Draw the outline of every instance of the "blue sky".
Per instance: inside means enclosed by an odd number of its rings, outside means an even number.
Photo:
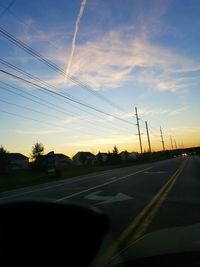
[[[68,74],[74,77],[119,106],[118,108],[93,95],[83,88],[75,84],[0,36],[0,58],[38,77],[54,87],[55,91],[64,94],[69,94],[81,101],[133,123],[133,125],[123,122],[70,102],[57,99],[4,74],[0,73],[0,92],[0,109],[18,115],[16,116],[0,111],[0,120],[1,126],[0,143],[11,152],[21,152],[28,155],[31,151],[32,145],[38,140],[44,144],[46,152],[52,150],[70,155],[82,150],[94,152],[111,150],[115,144],[121,150],[138,151],[139,147],[134,109],[137,105],[141,123],[142,137],[144,148],[147,149],[144,121],[148,120],[153,150],[161,150],[159,127],[162,126],[166,145],[170,149],[170,135],[175,139],[178,145],[190,146],[199,145],[200,117],[199,107],[200,57],[199,49],[200,45],[200,4],[199,0],[183,1],[147,1],[118,0],[56,1],[38,0],[32,1],[16,0],[9,10],[0,17],[0,26],[56,64],[65,71],[69,66]],[[0,0],[0,14],[12,1]],[[0,63],[0,68],[17,75],[22,75]],[[75,36],[75,27],[79,17],[74,47],[74,53],[72,55],[72,41]],[[44,101],[40,104],[36,102],[39,98]],[[81,3],[83,10],[80,16]],[[71,64],[68,66],[71,54]]]

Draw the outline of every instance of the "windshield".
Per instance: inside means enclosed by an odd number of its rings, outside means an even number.
[[[0,0],[0,122],[1,126],[0,139],[0,203],[22,200],[45,200],[60,203],[74,203],[87,205],[101,209],[108,216],[110,223],[110,236],[104,244],[108,249],[107,258],[111,257],[134,241],[148,233],[169,228],[187,226],[200,223],[199,207],[200,201],[200,184],[199,101],[200,97],[199,84],[200,58],[199,48],[200,2],[195,0],[155,1],[143,1],[119,0],[101,1],[97,0],[51,1]]]

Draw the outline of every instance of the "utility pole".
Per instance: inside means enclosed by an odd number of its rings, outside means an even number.
[[[163,151],[165,151],[165,146],[163,138],[163,134],[161,126],[160,126],[161,140],[163,148]]]
[[[182,141],[182,147],[184,150],[184,143]]]
[[[145,123],[146,129],[148,142],[149,147],[149,151],[151,154],[151,147],[149,134],[148,125],[146,120]]]
[[[172,139],[171,135],[170,137],[171,145],[172,151],[174,149]]]
[[[135,107],[135,110],[136,114],[135,112],[137,123],[138,124],[136,124],[138,129],[138,133],[140,146],[141,153],[143,153],[142,145],[141,136],[140,128],[138,115],[137,111],[137,107]]]
[[[175,138],[174,140],[175,145],[176,151],[177,149],[177,144]]]

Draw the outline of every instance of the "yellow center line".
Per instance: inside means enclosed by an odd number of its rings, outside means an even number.
[[[146,231],[148,227],[158,212],[164,201],[167,197],[169,193],[173,187],[178,177],[181,173],[186,163],[186,161],[185,161],[174,175],[172,176],[173,178],[165,189],[163,193],[158,200],[146,217],[144,221],[140,224],[139,229],[133,236],[130,240],[134,241],[142,236]]]
[[[171,190],[177,178],[183,170],[184,167],[186,163],[186,160],[184,160],[179,167],[162,188],[142,210],[133,220],[119,236],[111,245],[103,256],[101,260],[101,262],[99,266],[103,266],[107,264],[114,255],[118,252],[119,248],[123,246],[129,238],[129,241],[133,241],[141,237],[145,232],[157,213],[162,205],[167,196]],[[129,237],[132,236],[132,238]]]

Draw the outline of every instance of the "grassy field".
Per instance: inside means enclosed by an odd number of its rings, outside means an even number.
[[[9,174],[5,174],[0,176],[0,192],[6,191],[23,187],[54,181],[61,179],[65,179],[82,175],[95,172],[103,171],[111,169],[124,167],[129,166],[131,166],[131,164],[119,164],[121,165],[107,166],[76,166],[64,167],[60,169],[60,175],[56,177],[50,177],[43,171],[34,171],[30,169],[17,171],[14,172]]]
[[[121,163],[117,165],[105,165],[83,166],[66,166],[60,169],[60,175],[57,175],[57,177],[50,177],[43,171],[35,171],[30,169],[24,170],[16,171],[12,173],[4,175],[0,174],[0,192],[1,192],[24,187],[32,185],[40,184],[53,181],[56,181],[60,179],[65,179],[78,176],[95,172],[104,171],[112,169],[125,167],[132,166],[137,164],[141,164],[146,163],[152,161],[156,161],[161,160],[169,158],[167,157],[165,158],[147,160],[143,160],[137,161],[133,163]]]

